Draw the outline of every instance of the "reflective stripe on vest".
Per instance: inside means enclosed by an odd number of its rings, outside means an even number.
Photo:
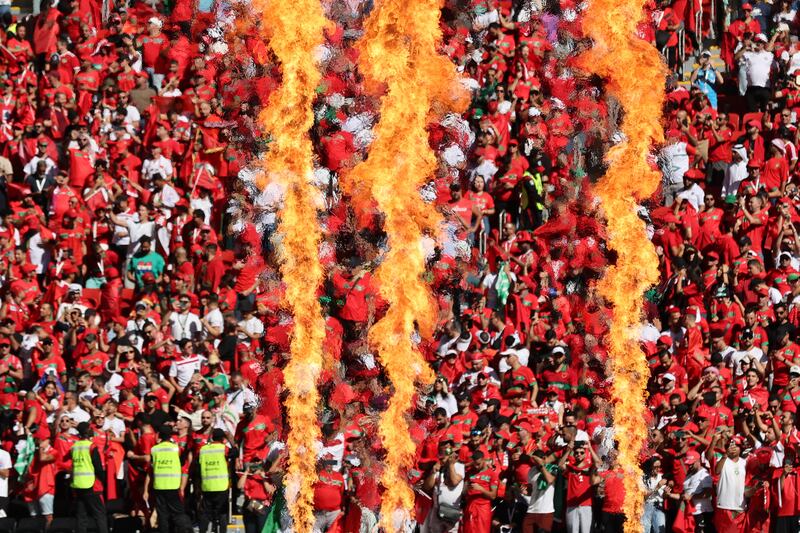
[[[153,488],[156,490],[174,490],[180,488],[181,478],[181,466],[178,446],[171,442],[162,442],[152,447],[150,454],[151,454],[153,473]]]
[[[199,459],[201,475],[201,488],[203,492],[220,492],[228,490],[229,486],[229,477],[228,466],[225,454],[226,448],[224,444],[218,443],[210,443],[201,448],[199,454]]]
[[[75,441],[71,449],[71,456],[73,467],[72,472],[71,487],[77,489],[89,489],[93,487],[95,482],[95,476],[94,467],[91,457],[91,442],[87,440]]]

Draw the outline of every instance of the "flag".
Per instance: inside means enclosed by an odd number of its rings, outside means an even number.
[[[506,269],[508,262],[501,262],[499,266],[499,270],[496,281],[495,288],[501,303],[505,306],[509,295],[510,281]]]
[[[278,533],[283,531],[281,525],[282,519],[282,515],[286,513],[286,506],[283,492],[283,488],[280,483],[276,491],[273,495],[273,500],[264,525],[260,533]]]
[[[27,433],[25,445],[19,452],[14,467],[20,477],[24,476],[29,466],[33,459],[34,454],[36,450],[36,446],[32,435]]]

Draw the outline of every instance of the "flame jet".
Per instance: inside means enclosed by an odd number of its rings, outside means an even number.
[[[376,95],[383,92],[380,121],[376,126],[368,158],[346,174],[343,185],[357,208],[373,201],[384,215],[384,229],[388,236],[389,250],[375,273],[380,292],[389,305],[386,315],[373,326],[368,336],[393,386],[393,396],[380,422],[379,431],[386,454],[381,482],[385,489],[381,511],[381,524],[386,531],[397,531],[413,509],[414,496],[406,478],[406,471],[414,461],[415,449],[406,418],[418,382],[429,383],[433,375],[411,338],[418,331],[423,337],[432,335],[436,319],[436,310],[427,286],[421,278],[426,266],[421,242],[424,233],[438,232],[442,217],[429,205],[423,202],[418,189],[434,175],[438,160],[428,141],[427,125],[449,111],[464,109],[468,101],[450,60],[436,51],[441,38],[439,19],[442,2],[438,0],[383,0],[377,3],[364,25],[364,35],[358,43],[359,65],[369,91]]]
[[[645,226],[637,214],[637,201],[652,196],[660,182],[660,175],[648,159],[652,146],[664,142],[661,119],[666,69],[656,48],[634,35],[642,14],[645,0],[592,0],[582,22],[584,30],[594,41],[594,47],[580,58],[581,68],[604,77],[608,91],[618,99],[626,114],[620,128],[627,140],[609,149],[608,158],[609,168],[595,189],[606,213],[609,235],[608,246],[617,253],[616,262],[610,266],[598,286],[601,294],[613,304],[613,315],[609,338],[609,370],[613,377],[614,415],[619,451],[619,463],[624,469],[626,533],[640,532],[643,501],[639,455],[648,434],[644,421],[646,387],[649,369],[638,343],[638,329],[642,316],[642,295],[659,277],[657,256],[645,232]]]
[[[313,175],[313,147],[308,133],[314,122],[313,103],[321,76],[314,52],[324,42],[323,31],[329,23],[318,0],[253,0],[253,7],[260,18],[262,35],[267,39],[282,68],[282,82],[259,115],[259,122],[263,129],[271,133],[272,139],[263,161],[264,172],[259,179],[260,187],[273,180],[286,188],[278,231],[281,235],[280,258],[282,279],[286,286],[285,303],[294,316],[289,361],[284,372],[288,395],[285,404],[289,429],[287,440],[288,460],[286,480],[286,495],[295,530],[302,533],[311,532],[313,524],[313,486],[317,479],[315,447],[320,435],[317,413],[319,394],[316,384],[322,367],[325,324],[315,290],[324,282],[324,272],[319,260],[320,226],[318,222],[317,203],[319,192],[311,182]]]

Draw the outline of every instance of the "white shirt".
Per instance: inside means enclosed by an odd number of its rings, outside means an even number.
[[[241,321],[237,324],[241,327],[250,335],[255,335],[259,336],[263,335],[264,331],[264,327],[263,323],[260,319],[253,315],[250,319]],[[249,337],[243,333],[239,333],[238,336],[239,340],[243,342],[249,340]]]
[[[38,155],[34,155],[31,160],[26,163],[23,170],[26,175],[31,175],[35,173],[39,161],[45,161],[46,167],[45,176],[54,178],[58,170],[58,168],[55,163],[50,157],[46,155],[43,157]]]
[[[749,350],[743,351],[735,351],[731,357],[731,366],[734,371],[734,375],[739,376],[743,374],[741,367],[741,362],[745,360],[758,360],[762,365],[766,365],[768,361],[767,357],[760,348],[753,346]]]
[[[139,241],[143,236],[149,237],[153,248],[155,248],[156,227],[155,222],[148,222],[142,223],[129,218],[126,222],[125,228],[128,230],[130,241],[128,244],[128,256],[130,257],[137,252],[140,246]],[[138,219],[138,214],[136,218]]]
[[[65,408],[62,412],[62,417],[67,417],[71,419],[77,423],[85,422],[89,422],[91,418],[89,414],[79,406],[76,406],[74,410],[70,411]]]
[[[660,165],[666,184],[678,184],[682,183],[684,174],[689,168],[689,157],[687,151],[687,144],[684,142],[678,142],[664,146],[661,151]]]
[[[188,357],[181,356],[179,359],[173,361],[170,366],[168,375],[174,378],[180,387],[186,387],[191,379],[195,372],[199,372],[205,360],[205,357],[196,354]]]
[[[244,387],[237,390],[231,391],[227,393],[227,405],[241,416],[243,412],[243,408],[246,403],[258,403],[258,396],[248,387]]]
[[[0,448],[0,469],[6,469],[10,470],[13,466],[10,455],[8,452]],[[0,497],[8,497],[8,478],[0,478]]]
[[[212,327],[216,329],[222,330],[224,326],[224,319],[222,314],[218,307],[208,312],[204,317],[205,321]],[[208,334],[208,330],[204,326],[204,331]]]
[[[771,69],[773,62],[773,54],[763,49],[761,52],[751,51],[745,52],[742,56],[747,75],[746,77],[748,87],[767,87],[769,83]]]
[[[695,507],[693,514],[697,514],[713,512],[713,507],[711,497],[696,497],[694,495],[704,491],[713,487],[712,479],[708,472],[705,468],[701,467],[694,473],[687,476],[683,484],[684,494],[692,495],[692,502]]]
[[[698,186],[697,183],[692,183],[688,189],[682,189],[677,195],[677,200],[681,200],[685,199],[693,206],[696,211],[699,211],[700,207],[704,202],[704,190]]]
[[[529,471],[528,476],[528,481],[531,486],[530,502],[528,503],[527,513],[545,514],[554,512],[554,498],[555,492],[554,487],[554,483],[549,483],[544,490],[539,490],[537,486],[539,479],[544,476],[535,464]]]
[[[153,181],[155,174],[159,174],[163,177],[167,179],[173,175],[173,166],[171,161],[162,155],[161,155],[156,159],[147,159],[143,162],[142,171],[142,175],[148,181]]]
[[[121,437],[125,433],[126,429],[125,424],[123,420],[115,417],[116,418],[106,418],[103,425],[102,429],[105,431],[109,431],[113,432],[116,437]]]
[[[448,486],[445,480],[446,473],[440,471],[440,473],[435,492],[436,499],[439,502],[460,507],[464,485],[465,471],[465,465],[459,462],[455,462],[453,467],[457,475],[462,477],[461,481],[452,489]]]
[[[443,396],[437,393],[434,397],[436,407],[441,407],[447,412],[447,416],[450,417],[458,412],[458,408],[456,400],[452,393],[448,393]]]
[[[176,190],[169,184],[164,184],[161,190],[156,195],[165,211],[167,211],[164,216],[168,216],[172,213],[169,210],[175,207],[180,200],[180,197]]]
[[[727,457],[723,464],[717,485],[717,508],[735,511],[743,511],[745,504],[745,466],[746,460],[740,457],[735,461]]]
[[[193,333],[197,332],[201,332],[203,328],[198,316],[191,312],[180,314],[173,311],[169,316],[169,320],[171,333],[174,339],[177,341],[184,339],[192,339]]]

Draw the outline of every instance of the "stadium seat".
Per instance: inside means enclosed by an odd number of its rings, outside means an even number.
[[[117,517],[110,520],[110,531],[114,533],[140,533],[144,531],[143,523],[141,517],[121,516],[123,517]]]
[[[8,517],[0,518],[0,533],[14,533],[16,526],[16,519]]]
[[[27,517],[19,520],[16,529],[16,533],[41,533],[47,530],[46,525],[46,521],[44,517]]]

